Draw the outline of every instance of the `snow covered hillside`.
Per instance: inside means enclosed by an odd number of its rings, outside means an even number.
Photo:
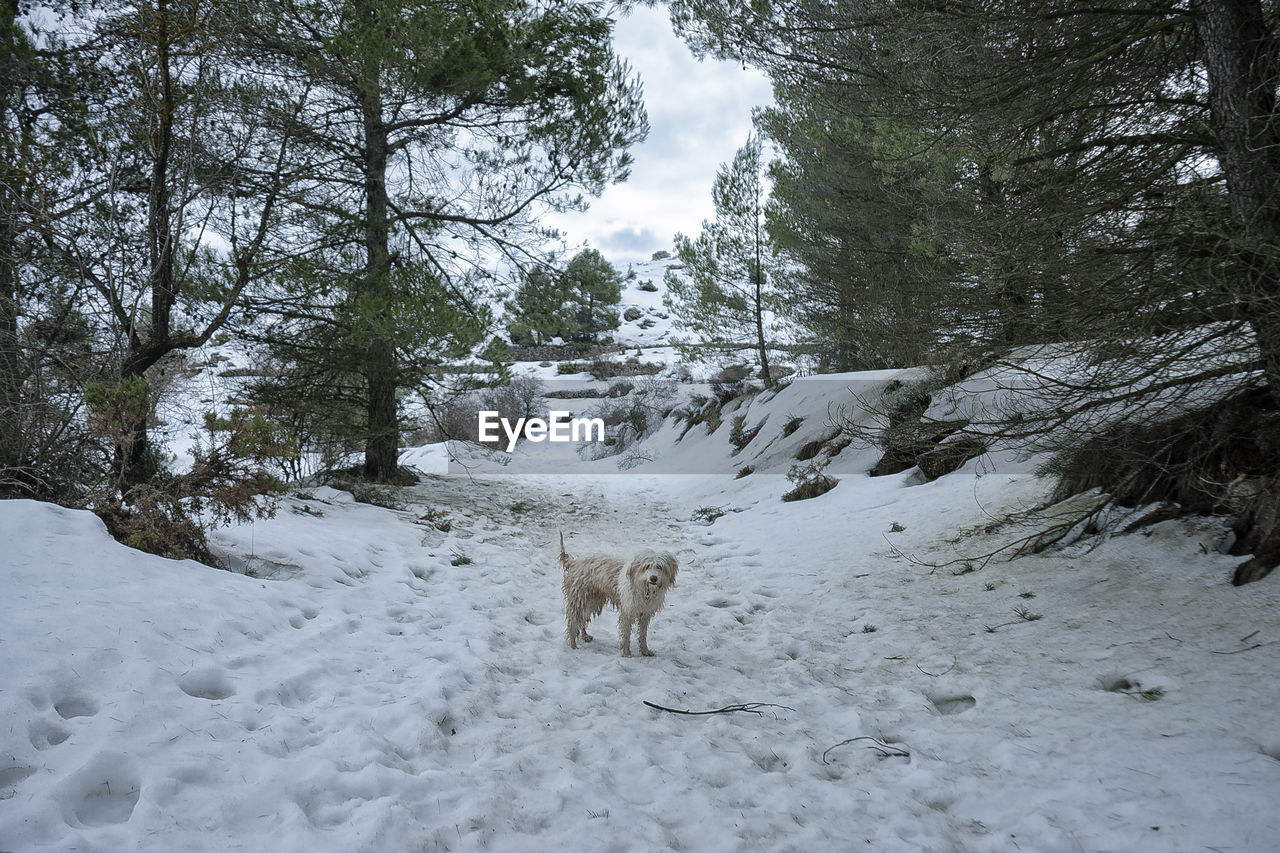
[[[669,422],[644,443],[644,461],[624,474],[611,459],[583,463],[564,445],[523,443],[512,457],[460,453],[446,466],[440,448],[414,448],[405,457],[425,472],[416,486],[385,491],[378,507],[326,487],[294,490],[271,519],[218,532],[213,545],[241,574],[151,557],[113,542],[93,515],[26,501],[0,502],[3,596],[0,600],[0,851],[244,850],[1129,851],[1275,851],[1280,828],[1280,573],[1244,588],[1232,588],[1222,520],[1177,521],[1008,562],[977,559],[1016,533],[997,520],[1042,500],[1046,487],[1025,459],[988,457],[929,483],[915,471],[869,478],[876,453],[853,445],[826,449],[838,486],[814,500],[782,502],[797,453],[830,436],[829,407],[884,385],[895,373],[800,380],[724,415],[714,432]],[[571,552],[663,547],[681,560],[680,577],[649,631],[656,658],[620,658],[609,611],[595,623],[596,642],[572,652],[565,642],[555,535],[562,529]],[[735,414],[758,432],[736,452],[728,439]]]
[[[606,356],[609,360],[620,361],[632,359],[646,363],[675,366],[681,358],[673,345],[673,339],[688,339],[691,335],[678,329],[676,318],[663,302],[668,289],[664,279],[669,269],[679,272],[683,268],[676,257],[666,257],[616,267],[623,277],[620,300],[617,307],[620,323],[619,328],[605,336],[622,351]],[[721,365],[749,362],[754,366],[754,352],[744,349],[738,356],[731,352],[713,356],[709,363],[683,364],[681,372],[704,378],[713,374]],[[531,375],[545,380],[566,378],[557,369],[559,365],[530,362],[516,364],[516,374]],[[775,317],[772,340],[792,341],[795,333]],[[770,356],[781,364],[794,360],[780,351]]]

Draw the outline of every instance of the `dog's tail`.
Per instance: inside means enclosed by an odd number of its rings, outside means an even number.
[[[563,531],[559,531],[560,550],[559,559],[562,569],[567,569],[569,565],[570,559],[565,550],[563,535]]]

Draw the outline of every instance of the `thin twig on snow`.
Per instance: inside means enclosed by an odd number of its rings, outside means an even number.
[[[946,674],[953,670],[956,666],[958,661],[954,654],[952,664],[940,673],[933,673],[924,669],[918,664],[916,664],[917,669],[927,676],[936,678]]]
[[[654,709],[671,713],[683,715],[707,715],[738,712],[743,712],[763,715],[765,708],[775,708],[794,712],[795,708],[769,703],[749,703],[726,706],[720,709],[701,711],[682,710],[666,707],[644,700],[643,704]]]
[[[836,744],[824,751],[822,758],[824,764],[829,764],[827,757],[829,753],[838,748],[859,741],[870,741],[867,748],[877,751],[881,758],[897,757],[910,758],[910,753],[904,748],[888,744],[881,739],[869,736],[861,736],[848,739]]]

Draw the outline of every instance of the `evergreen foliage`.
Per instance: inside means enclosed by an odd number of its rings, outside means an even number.
[[[94,502],[121,532],[167,518],[190,532],[188,553],[202,553],[185,520],[203,497],[269,481],[234,461],[245,442],[213,451],[199,476],[171,475],[151,439],[156,393],[176,353],[201,346],[225,329],[268,345],[269,367],[255,393],[263,408],[229,426],[261,438],[266,428],[281,435],[265,464],[297,472],[299,453],[320,450],[335,457],[362,445],[368,478],[394,480],[401,403],[440,361],[466,353],[485,339],[492,319],[485,303],[496,267],[541,262],[540,211],[584,208],[584,199],[629,172],[628,147],[648,132],[638,84],[610,48],[611,21],[600,4],[494,0],[464,4],[391,0],[197,3],[190,0],[122,0],[91,9],[58,1],[36,9],[10,2],[0,17],[0,493]]]
[[[617,306],[621,299],[622,276],[596,249],[585,249],[573,257],[562,272],[554,272],[545,267],[537,267],[526,272],[512,300],[508,300],[508,332],[514,344],[542,344],[555,337],[581,344],[595,344],[602,333],[618,329],[620,323]]]
[[[673,20],[695,49],[753,64],[770,73],[779,103],[758,122],[785,156],[775,168],[770,227],[784,251],[800,319],[828,349],[832,366],[899,365],[925,359],[973,367],[1013,354],[1005,375],[1015,378],[998,411],[979,412],[963,429],[977,443],[999,438],[1066,455],[1089,454],[1100,431],[1138,440],[1154,425],[1173,421],[1192,431],[1201,420],[1176,420],[1181,414],[1260,387],[1280,409],[1280,20],[1269,0],[1163,0],[1138,6],[1062,0],[885,4],[876,0],[740,3],[723,0],[672,0]],[[1198,471],[1206,479],[1249,476],[1269,495],[1280,474],[1273,466],[1249,472]],[[1026,373],[1027,346],[1039,346],[1049,368]]]
[[[939,219],[948,212],[943,190],[955,179],[955,171],[938,156],[905,160],[888,152],[907,144],[905,125],[886,126],[863,118],[847,87],[798,85],[779,88],[777,103],[759,115],[758,124],[783,156],[770,167],[772,186],[767,229],[787,263],[778,265],[786,280],[787,314],[813,333],[824,368],[837,371],[912,365],[925,361],[941,337],[955,332],[958,324],[950,321],[968,300],[956,264],[939,245]],[[834,104],[844,113],[837,119],[829,115]]]
[[[568,264],[563,275],[564,286],[569,302],[567,338],[580,343],[595,343],[603,332],[616,330],[620,324],[617,306],[621,299],[622,276],[596,249],[586,249],[577,254]]]
[[[722,166],[713,182],[712,197],[716,213],[715,221],[704,221],[701,234],[694,240],[682,234],[675,235],[675,252],[684,270],[668,269],[665,279],[668,291],[663,300],[677,317],[678,328],[693,333],[693,339],[682,344],[682,352],[697,358],[709,351],[726,351],[748,346],[756,351],[761,376],[767,385],[772,383],[768,356],[770,319],[778,304],[773,247],[765,230],[765,203],[761,140],[753,136],[736,152],[733,162]]]
[[[82,191],[98,159],[89,105],[101,101],[105,82],[84,52],[58,31],[36,36],[20,4],[8,2],[0,13],[0,496],[21,496],[75,502],[108,474],[100,443],[85,427],[79,396],[83,383],[102,374],[102,327],[84,303],[83,281],[61,255],[68,232],[87,242],[86,235],[76,233],[77,210],[92,196]],[[49,15],[70,12],[64,2],[46,4]]]
[[[1267,331],[1280,310],[1268,294],[1280,286],[1276,270],[1279,180],[1275,84],[1277,64],[1274,13],[1261,2],[1158,3],[1139,9],[1054,0],[1032,3],[885,5],[873,2],[735,4],[718,0],[674,0],[673,17],[694,47],[758,64],[773,78],[779,103],[759,123],[785,156],[776,169],[770,226],[799,274],[793,278],[802,316],[822,338],[836,337],[840,365],[897,364],[959,348],[991,353],[1026,343],[1089,340],[1116,343],[1215,320],[1252,333],[1267,365],[1279,354]]]
[[[512,299],[507,301],[507,328],[511,341],[518,345],[540,345],[561,334],[568,327],[567,296],[563,283],[563,278],[542,266],[526,270]]]
[[[4,341],[25,318],[54,318],[48,308],[65,299],[64,318],[85,318],[92,332],[93,367],[76,376],[76,384],[98,379],[108,385],[145,380],[170,353],[200,346],[228,321],[266,265],[278,260],[278,201],[293,177],[283,165],[289,132],[266,122],[289,98],[269,75],[254,75],[254,62],[231,37],[235,7],[166,0],[125,0],[80,16],[78,5],[53,10],[64,15],[39,35],[42,50],[23,52],[34,31],[34,19],[8,18],[10,85],[4,136],[6,159],[4,234],[19,234],[4,250]],[[117,443],[110,476],[122,489],[137,485],[157,473],[155,449],[150,446],[150,410],[132,410],[129,440]],[[42,355],[29,348],[21,359],[0,358],[6,398],[28,382]],[[9,447],[33,446],[30,434]],[[28,412],[49,398],[21,403]]]
[[[323,164],[298,196],[296,215],[315,240],[275,277],[276,290],[260,307],[283,318],[268,335],[279,359],[293,376],[342,378],[326,390],[334,402],[360,407],[346,416],[364,447],[363,475],[386,483],[396,478],[400,397],[423,381],[427,367],[481,342],[491,320],[483,303],[494,255],[522,262],[541,240],[534,215],[539,208],[581,208],[581,190],[593,193],[626,176],[630,161],[625,149],[648,131],[638,86],[609,47],[610,22],[594,5],[495,0],[464,4],[394,0],[337,4],[305,2],[261,7],[251,31],[261,50],[315,88],[294,120],[306,129],[300,145],[311,161]]]

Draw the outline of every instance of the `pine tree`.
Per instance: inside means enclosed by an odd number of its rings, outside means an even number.
[[[511,341],[518,345],[540,345],[564,332],[568,327],[569,319],[568,300],[563,277],[544,266],[537,266],[526,271],[515,294],[507,303],[507,327]]]
[[[860,118],[859,106],[847,90],[811,86],[778,88],[777,103],[757,116],[757,123],[783,157],[771,165],[772,188],[767,213],[769,232],[786,262],[777,271],[784,281],[788,317],[809,331],[824,369],[842,371],[922,364],[957,311],[955,302],[964,296],[964,289],[947,287],[957,274],[949,246],[939,244],[937,220],[947,212],[938,189],[954,181],[954,171],[936,158],[912,160],[894,154],[907,147],[908,128],[900,123],[890,129]]]
[[[595,249],[585,249],[570,260],[562,276],[562,288],[568,300],[567,333],[569,339],[586,343],[595,343],[602,332],[616,330],[620,324],[617,308],[621,298],[621,274]]]
[[[816,132],[796,158],[831,156],[823,131],[860,141],[888,171],[940,162],[949,167],[949,179],[929,184],[942,201],[927,226],[924,246],[947,262],[944,286],[923,294],[954,312],[938,329],[935,358],[961,370],[1011,354],[1007,395],[987,412],[974,412],[962,430],[985,445],[996,440],[1053,451],[1063,495],[1100,486],[1125,501],[1164,500],[1187,508],[1233,505],[1231,475],[1247,480],[1256,493],[1236,530],[1259,558],[1235,580],[1250,580],[1280,559],[1280,536],[1274,528],[1280,467],[1269,424],[1280,405],[1280,23],[1273,0],[1158,0],[1142,4],[1049,0],[886,4],[875,0],[746,4],[720,0],[672,0],[673,19],[698,48],[762,66],[774,80],[776,92],[814,107]],[[828,202],[849,216],[828,218],[810,239],[836,246],[881,223],[901,231],[897,200],[884,195],[864,208],[814,182],[786,202],[799,217]],[[1053,369],[1028,370],[1026,344],[1049,344]]]
[[[666,277],[668,292],[665,302],[678,319],[678,328],[693,333],[694,340],[686,344],[686,353],[697,357],[710,350],[726,351],[747,345],[756,350],[761,376],[767,385],[773,384],[768,358],[770,318],[778,303],[773,281],[773,249],[765,228],[762,146],[758,137],[752,136],[736,154],[732,163],[722,166],[713,182],[712,194],[716,220],[703,222],[702,232],[695,241],[680,233],[675,236],[675,251],[685,274],[669,268]]]
[[[399,397],[419,381],[426,366],[476,342],[488,321],[479,305],[483,280],[495,256],[524,261],[540,240],[535,214],[542,209],[583,207],[580,191],[596,193],[628,172],[626,148],[648,131],[638,86],[610,50],[610,22],[594,4],[485,0],[463,4],[414,0],[301,1],[261,7],[255,33],[262,50],[314,88],[311,107],[295,118],[310,133],[305,146],[323,167],[300,198],[298,220],[319,239],[279,282],[280,291],[269,308],[287,318],[275,342],[286,349],[320,333],[340,346],[290,354],[300,373],[348,376],[346,404],[361,399],[365,477],[392,482],[397,475]]]
[[[109,366],[121,388],[137,388],[167,355],[203,345],[236,311],[278,243],[278,200],[289,184],[287,130],[264,126],[264,104],[281,98],[270,77],[228,37],[240,6],[175,0],[125,0],[92,16],[63,18],[45,60],[61,64],[43,83],[52,98],[22,123],[29,175],[38,175],[41,187],[27,181],[21,208],[29,241],[23,262],[41,269],[40,278],[77,295],[79,310],[92,313],[100,364]],[[150,410],[133,408],[126,439],[116,445],[116,487],[122,492],[151,478],[163,464],[150,439]],[[205,240],[216,232],[217,251]],[[23,104],[30,109],[40,99],[28,97]],[[270,112],[288,111],[273,102]]]

